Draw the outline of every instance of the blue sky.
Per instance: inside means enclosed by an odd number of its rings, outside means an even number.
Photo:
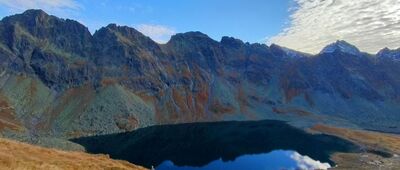
[[[251,42],[263,42],[265,38],[278,34],[283,28],[289,17],[288,9],[290,5],[290,0],[253,0],[251,1],[243,0],[162,0],[82,0],[69,2],[76,6],[71,6],[67,12],[48,7],[44,10],[54,15],[76,19],[89,27],[90,31],[93,32],[103,26],[112,23],[145,29],[146,28],[161,32],[164,30],[165,34],[192,31],[200,31],[205,33],[214,39],[220,40],[222,36],[232,36]],[[2,17],[25,10],[23,8],[19,9],[11,9],[6,4],[0,7],[0,13]],[[155,38],[159,41],[164,41],[168,40],[168,35]]]
[[[344,40],[355,45],[364,51],[374,53],[385,47],[394,48],[400,48],[400,3],[395,3],[399,0],[359,0],[355,1],[343,0],[0,0],[0,17],[23,12],[27,9],[42,9],[51,14],[64,18],[74,19],[86,25],[92,33],[101,27],[111,23],[133,27],[137,29],[157,42],[164,43],[169,40],[170,36],[176,33],[191,31],[200,31],[219,41],[222,36],[232,36],[248,42],[274,43],[304,52],[317,53],[325,46],[337,40]]]
[[[228,1],[222,0],[165,0],[161,1],[153,0],[130,1],[126,0],[108,1],[94,5],[88,0],[81,2],[84,7],[82,16],[82,20],[88,23],[92,30],[108,23],[115,22],[119,24],[137,27],[143,24],[157,26],[164,26],[176,32],[200,31],[205,33],[217,40],[226,35],[240,38],[246,41],[255,42],[262,42],[265,37],[271,36],[275,35],[281,31],[288,20],[288,10],[289,4],[288,0],[277,1],[259,0],[252,0],[252,4],[244,0],[232,0]]]

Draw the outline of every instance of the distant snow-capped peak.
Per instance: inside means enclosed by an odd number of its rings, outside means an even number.
[[[354,55],[358,55],[360,52],[360,50],[356,47],[353,45],[346,42],[346,41],[339,40],[327,46],[320,52],[320,54],[331,53],[335,52],[336,51],[341,51],[341,52],[350,54]]]

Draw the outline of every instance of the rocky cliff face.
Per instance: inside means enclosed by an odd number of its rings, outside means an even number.
[[[47,14],[40,10],[29,10],[24,13],[4,18],[0,23],[0,114],[0,127],[5,135],[21,134],[31,137],[40,136],[73,137],[94,134],[105,134],[133,130],[139,127],[157,124],[185,122],[228,120],[271,119],[289,120],[302,126],[312,122],[321,122],[394,132],[400,132],[398,124],[400,120],[400,66],[397,51],[383,50],[377,56],[360,52],[357,48],[343,41],[339,41],[326,47],[320,54],[312,55],[306,54],[275,45],[251,44],[229,37],[224,37],[218,42],[199,32],[191,32],[174,35],[167,44],[158,44],[132,28],[110,24],[91,35],[86,27],[75,21],[61,19]]]

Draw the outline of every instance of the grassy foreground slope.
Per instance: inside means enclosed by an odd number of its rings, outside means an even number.
[[[311,128],[311,130],[324,133],[327,134],[337,136],[354,142],[364,146],[367,149],[379,149],[381,150],[390,152],[394,154],[400,154],[400,136],[395,134],[389,134],[377,132],[373,132],[365,130],[356,130],[334,127],[319,124]]]
[[[61,169],[94,169],[131,170],[145,170],[145,168],[131,164],[125,161],[113,160],[105,155],[93,155],[81,152],[70,152],[44,148],[9,140],[4,139],[0,139],[0,169],[22,169],[26,170],[45,169],[52,169],[56,170]]]

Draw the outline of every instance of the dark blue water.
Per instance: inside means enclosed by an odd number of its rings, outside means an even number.
[[[175,165],[172,161],[165,161],[155,169],[158,170],[278,170],[285,169],[289,170],[306,169],[327,169],[332,166],[328,163],[323,163],[317,160],[315,160],[307,156],[303,156],[295,151],[276,150],[269,153],[262,154],[258,154],[244,155],[239,157],[232,161],[224,161],[221,159],[215,160],[204,166],[199,167],[187,166],[179,166]]]
[[[317,169],[310,167],[314,165],[336,165],[329,158],[332,153],[339,152],[350,152],[357,151],[359,147],[350,142],[333,136],[325,135],[310,134],[280,121],[263,120],[263,121],[198,123],[171,125],[165,125],[149,127],[126,133],[81,138],[71,140],[84,146],[89,153],[98,153],[109,154],[111,158],[129,161],[134,164],[140,165],[148,168],[155,167],[159,170],[169,169],[176,170],[186,169],[217,170],[221,169],[227,170],[300,169]]]

